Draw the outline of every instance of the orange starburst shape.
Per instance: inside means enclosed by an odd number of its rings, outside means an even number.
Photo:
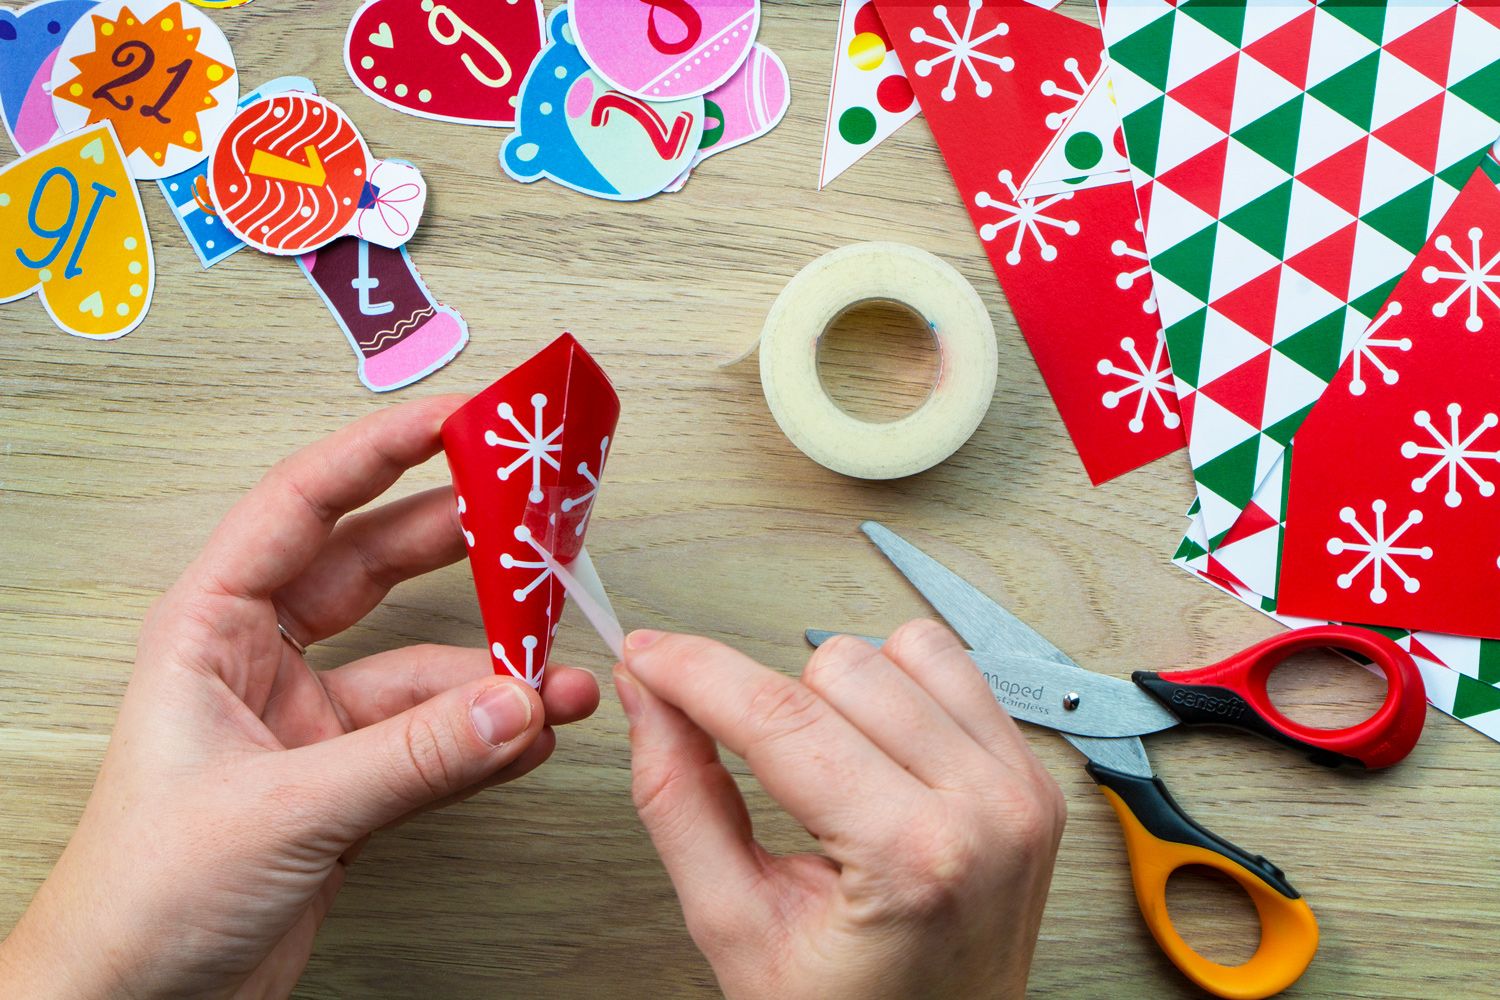
[[[204,151],[199,115],[221,105],[211,92],[234,76],[234,66],[201,50],[203,28],[184,24],[181,4],[173,1],[144,21],[125,5],[114,18],[92,14],[94,50],[72,57],[78,74],[54,88],[54,96],[87,109],[89,124],[110,120],[127,155],[140,149],[157,165],[165,164],[170,146],[179,146],[198,154]]]

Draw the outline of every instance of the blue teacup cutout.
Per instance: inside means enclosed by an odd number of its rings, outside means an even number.
[[[652,103],[616,90],[590,69],[574,42],[566,7],[559,7],[549,19],[550,42],[533,65],[521,88],[517,129],[502,146],[501,165],[507,174],[527,184],[544,176],[564,186],[596,197],[621,201],[638,200],[659,193],[685,170],[699,147],[704,127],[704,98]]]

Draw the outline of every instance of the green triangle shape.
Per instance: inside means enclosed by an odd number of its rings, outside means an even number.
[[[1195,495],[1193,500],[1185,516],[1190,517],[1195,517],[1201,509],[1201,499]]]
[[[1153,273],[1162,276],[1199,300],[1206,302],[1209,292],[1218,223],[1213,223],[1160,254],[1153,256],[1151,262]]]
[[[1284,447],[1289,447],[1297,430],[1306,419],[1316,403],[1312,403],[1291,415],[1272,425],[1262,428],[1262,433]]]
[[[1308,94],[1366,131],[1371,129],[1378,71],[1381,53],[1376,51],[1359,60],[1318,84],[1308,89]]]
[[[1481,681],[1491,685],[1500,683],[1500,642],[1493,640],[1481,640],[1479,644],[1478,676]]]
[[[1349,305],[1355,312],[1369,320],[1373,320],[1377,315],[1391,295],[1403,276],[1398,274],[1392,277],[1377,287],[1350,301]]]
[[[1184,537],[1173,556],[1173,561],[1191,561],[1207,555],[1207,551],[1191,539]]]
[[[1459,719],[1465,719],[1500,709],[1500,689],[1466,675],[1458,674],[1452,714]]]
[[[1422,250],[1428,235],[1428,224],[1434,180],[1430,178],[1419,183],[1409,190],[1361,217],[1363,221],[1394,242],[1414,255]]]
[[[1486,156],[1480,157],[1480,167],[1492,183],[1500,184],[1500,163],[1497,163],[1493,158]],[[1446,180],[1445,174],[1448,172],[1444,171],[1438,174],[1440,179]]]
[[[1197,387],[1205,340],[1207,308],[1201,308],[1190,315],[1166,328],[1165,335],[1174,374],[1188,386]],[[1189,510],[1189,517],[1197,512]]]
[[[1259,435],[1255,435],[1195,469],[1194,476],[1199,485],[1211,490],[1238,509],[1243,509],[1250,501],[1258,484],[1257,473],[1257,463],[1259,451]],[[1211,547],[1216,546],[1216,540],[1210,540]]]
[[[1302,110],[1305,94],[1299,93],[1296,97],[1232,133],[1232,137],[1289,174],[1294,173]]]
[[[1320,13],[1330,15],[1354,30],[1376,45],[1382,45],[1386,3],[1372,3],[1368,0],[1324,0],[1319,6]]]
[[[1222,218],[1223,223],[1279,260],[1284,255],[1293,182],[1289,180]]]
[[[1158,150],[1160,144],[1161,126],[1165,102],[1165,96],[1159,97],[1124,117],[1122,122],[1133,166],[1148,176],[1155,176]]]
[[[1450,94],[1461,99],[1492,118],[1500,118],[1500,59],[1489,63],[1479,70],[1465,78],[1448,86]]]
[[[1176,12],[1169,12],[1109,47],[1109,54],[1113,62],[1124,67],[1160,91],[1166,91],[1172,35],[1174,31]]]
[[[1244,0],[1194,0],[1179,7],[1180,12],[1196,21],[1237,48],[1242,45],[1247,5]]]
[[[1342,360],[1342,346],[1346,308],[1341,306],[1329,314],[1273,345],[1273,350],[1296,363],[1324,381],[1331,381],[1337,372]]]

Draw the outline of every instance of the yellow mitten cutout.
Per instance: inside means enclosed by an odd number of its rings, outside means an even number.
[[[154,263],[142,205],[114,131],[107,122],[65,136],[0,169],[0,302],[14,301],[39,290],[43,305],[55,324],[69,334],[103,340],[121,337],[135,328],[146,315],[154,284]]]

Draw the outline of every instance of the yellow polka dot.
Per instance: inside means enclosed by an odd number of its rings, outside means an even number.
[[[205,106],[210,106],[214,104],[214,99],[210,96],[206,96],[203,102]]]
[[[186,144],[190,145],[195,144],[197,140],[197,136],[196,132],[190,130],[183,133],[183,139]]]
[[[70,86],[69,91],[71,95],[78,96],[82,94],[83,90],[82,85],[75,83]]]
[[[168,19],[164,19],[160,22],[161,30],[167,32],[174,30],[175,26],[174,22],[169,17]]]
[[[152,154],[154,159],[160,162],[164,159],[164,151],[157,151]]]
[[[216,82],[224,78],[224,66],[217,64],[213,64],[208,67],[206,75],[210,81]]]
[[[137,22],[132,18],[126,18],[125,22],[127,26],[134,26]]]
[[[101,34],[107,37],[113,34],[115,30],[115,25],[112,23],[106,23],[100,26],[100,34]]]

